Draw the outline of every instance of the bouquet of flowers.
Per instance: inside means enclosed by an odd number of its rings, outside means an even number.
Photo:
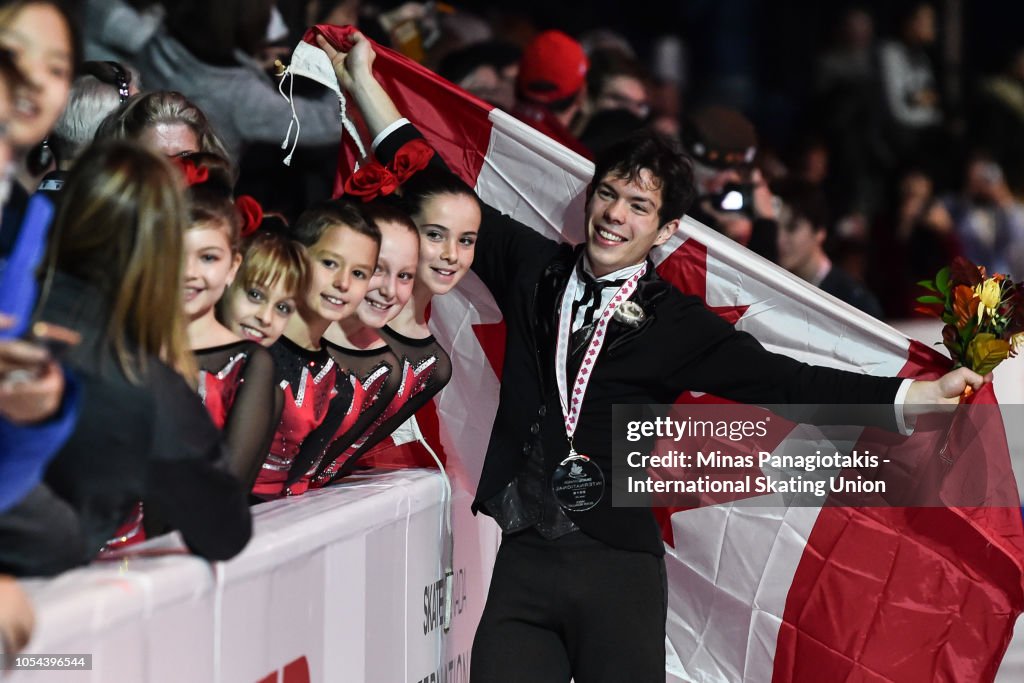
[[[1024,291],[1019,284],[1000,274],[987,276],[985,268],[974,264],[962,257],[957,257],[951,265],[940,270],[934,280],[917,283],[932,292],[916,300],[923,305],[915,310],[941,318],[945,325],[942,331],[943,344],[949,351],[955,367],[966,367],[982,375],[987,374],[1006,358],[1015,356],[1024,341]]]

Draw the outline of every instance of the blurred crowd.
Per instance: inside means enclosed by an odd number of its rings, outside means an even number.
[[[694,34],[660,29],[647,45],[612,24],[582,31],[530,18],[529,12],[441,3],[304,0],[82,0],[0,0],[0,261],[0,634],[5,651],[17,651],[31,632],[31,610],[9,575],[47,575],[117,553],[147,537],[178,529],[191,552],[222,560],[241,552],[251,533],[250,505],[332,484],[358,469],[428,465],[414,455],[392,455],[379,446],[449,381],[452,363],[426,326],[431,299],[453,289],[472,263],[482,206],[470,187],[432,167],[431,152],[411,144],[382,170],[400,186],[333,200],[342,125],[337,92],[308,80],[278,78],[309,25],[350,24],[589,159],[633,131],[649,127],[678,140],[693,159],[699,194],[689,215],[829,293],[880,319],[913,316],[915,286],[957,255],[1018,279],[1024,273],[1024,48],[1009,50],[1003,68],[970,85],[970,107],[948,108],[936,55],[941,34],[935,4],[901,4],[890,33],[879,39],[871,11],[853,6],[837,14],[833,36],[821,52],[807,51],[815,76],[783,136],[762,107],[752,114],[736,82],[700,93]]]

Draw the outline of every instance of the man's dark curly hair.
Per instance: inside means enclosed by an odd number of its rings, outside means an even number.
[[[659,220],[662,225],[672,220],[682,217],[691,206],[697,194],[692,164],[691,160],[677,143],[670,138],[650,130],[645,129],[636,132],[607,147],[596,160],[594,177],[587,191],[587,198],[589,202],[598,183],[608,175],[634,182],[638,180],[643,169],[650,171],[656,182],[654,189],[661,189],[661,206],[658,213]]]

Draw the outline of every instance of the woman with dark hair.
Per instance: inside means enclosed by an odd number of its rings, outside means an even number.
[[[47,169],[39,158],[40,149],[65,107],[78,61],[79,48],[75,26],[63,4],[54,0],[0,0],[0,48],[11,53],[23,80],[14,89],[13,100],[22,103],[13,109],[7,136],[13,148],[14,163],[11,168],[16,182],[12,183],[0,226],[0,258],[7,256],[18,236],[28,197],[38,186],[38,176]],[[9,179],[5,168],[2,172],[4,185]]]
[[[220,435],[194,391],[196,368],[187,340],[183,316],[181,279],[182,239],[187,220],[179,172],[162,158],[131,143],[114,142],[89,149],[72,171],[55,222],[44,285],[41,319],[78,331],[82,342],[69,351],[66,364],[80,377],[83,389],[80,418],[73,434],[47,470],[45,481],[50,491],[76,511],[85,546],[61,567],[33,554],[31,540],[13,557],[0,550],[0,566],[18,573],[34,573],[41,564],[48,571],[58,571],[92,559],[139,500],[160,519],[181,532],[187,545],[196,553],[215,561],[230,558],[244,547],[252,530],[244,489],[220,464],[228,460]]]

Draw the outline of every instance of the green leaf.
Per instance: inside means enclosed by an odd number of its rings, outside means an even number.
[[[948,266],[941,269],[937,274],[935,280],[935,285],[939,292],[945,295],[948,295],[950,288],[950,268]]]
[[[926,295],[917,298],[917,302],[927,304],[945,304],[945,299],[936,296],[930,295]]]
[[[937,287],[934,285],[933,281],[929,280],[924,280],[916,283],[917,285],[934,292],[938,291]]]
[[[1011,349],[1009,342],[999,339],[988,333],[979,333],[971,342],[967,349],[967,357],[970,367],[979,374],[985,375],[993,370],[1003,360],[1007,358]]]

